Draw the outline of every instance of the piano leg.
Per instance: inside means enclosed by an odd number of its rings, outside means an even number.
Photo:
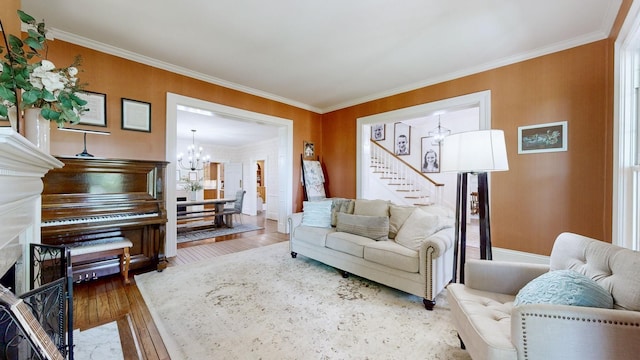
[[[130,284],[129,276],[130,256],[129,248],[125,246],[124,251],[122,256],[121,265],[121,272],[124,279],[124,283],[127,285]]]

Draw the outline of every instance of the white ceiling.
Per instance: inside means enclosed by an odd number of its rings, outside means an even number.
[[[621,4],[621,0],[463,0],[453,1],[431,0],[322,0],[183,0],[179,1],[131,0],[89,1],[83,0],[22,0],[22,9],[39,19],[44,19],[54,37],[84,46],[321,113],[512,63],[606,38]]]

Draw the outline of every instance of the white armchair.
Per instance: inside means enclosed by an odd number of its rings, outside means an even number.
[[[523,359],[544,360],[563,359],[626,359],[637,358],[640,353],[640,263],[640,253],[575,234],[563,233],[556,240],[551,255],[550,266],[482,260],[471,260],[466,263],[466,284],[450,284],[447,288],[452,317],[462,343],[474,360]],[[513,305],[519,291],[532,280],[551,270],[574,269],[592,279],[613,295],[614,309],[564,305],[540,304]]]

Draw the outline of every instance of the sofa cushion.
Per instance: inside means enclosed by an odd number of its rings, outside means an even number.
[[[350,199],[340,198],[332,198],[331,222],[331,226],[336,226],[337,222],[337,214],[340,212],[349,214],[353,214],[354,208],[354,201]]]
[[[429,205],[423,205],[418,207],[430,214],[453,219],[455,218],[455,210],[446,206],[437,204],[433,204]]]
[[[532,280],[519,291],[513,306],[524,304],[552,304],[607,308],[613,308],[613,299],[611,294],[593,280],[584,275],[572,270],[556,270],[544,274]]]
[[[338,213],[336,227],[336,231],[341,232],[345,232],[366,237],[375,240],[387,240],[389,229],[389,218],[385,216],[369,216]]]
[[[389,208],[390,202],[386,200],[376,200],[360,199],[356,199],[355,201],[353,214],[359,215],[372,216],[382,216],[389,217]]]
[[[379,241],[367,244],[364,248],[364,259],[376,263],[395,269],[408,272],[415,273],[419,272],[419,256],[417,251],[409,249],[392,241]]]
[[[431,215],[420,209],[416,208],[407,219],[399,230],[395,240],[397,243],[413,250],[418,250],[426,239],[433,234],[439,229],[439,217],[435,215]]]
[[[377,241],[364,237],[344,232],[339,232],[335,231],[327,235],[325,245],[328,248],[362,258],[364,255],[364,246]]]
[[[330,227],[328,228],[315,227],[311,226],[300,225],[294,229],[294,233],[293,235],[297,241],[298,241],[314,245],[316,246],[325,247],[326,237],[329,233],[335,232],[335,229]]]
[[[511,312],[513,308],[514,295],[502,294],[471,289],[463,284],[453,283],[447,286],[447,297],[451,311],[450,315],[457,331],[464,340],[467,349],[477,350],[472,354],[479,359],[517,359],[516,351],[511,341]]]
[[[389,233],[388,237],[391,239],[395,239],[399,230],[407,219],[415,209],[417,207],[411,206],[400,206],[391,204],[389,207],[390,218],[389,219]]]
[[[321,201],[303,201],[303,212],[302,225],[320,227],[331,227],[331,214],[332,200],[323,200]]]

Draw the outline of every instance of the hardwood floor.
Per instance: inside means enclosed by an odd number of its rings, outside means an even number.
[[[119,274],[98,279],[94,281],[74,285],[74,328],[82,331],[114,321],[118,322],[125,359],[157,359],[166,360],[170,358],[149,311],[135,283],[135,279],[131,276],[131,285],[125,287]],[[288,240],[288,235],[277,232],[277,225],[275,221],[265,219],[263,213],[257,216],[243,216],[243,222],[256,224],[265,227],[260,230],[179,244],[177,256],[169,260],[169,266],[177,266],[221,255],[272,244]]]
[[[114,321],[118,321],[125,359],[166,360],[170,358],[150,313],[135,283],[135,279],[131,275],[131,285],[125,287],[119,274],[89,282],[74,285],[74,328],[85,330]],[[277,225],[275,221],[265,219],[264,215],[251,217],[243,215],[243,222],[256,224],[265,227],[260,230],[179,244],[177,256],[169,260],[169,266],[178,266],[213,257],[289,240],[288,235],[277,232]],[[467,258],[479,258],[479,253],[477,247],[467,247]]]

